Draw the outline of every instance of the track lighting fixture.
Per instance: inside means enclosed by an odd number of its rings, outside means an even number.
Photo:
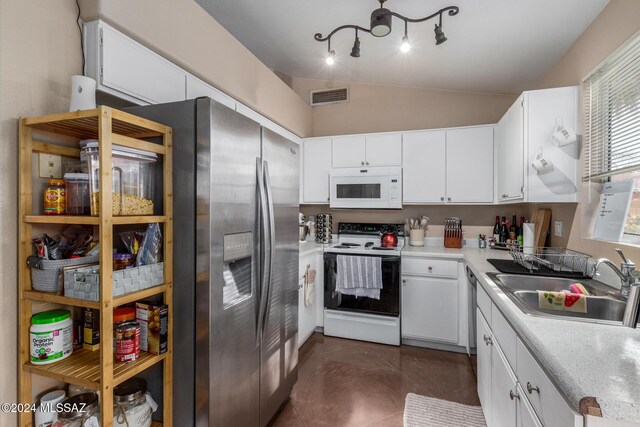
[[[408,52],[411,48],[408,35],[408,23],[415,23],[424,22],[437,17],[439,18],[439,23],[435,25],[434,31],[435,33],[436,45],[440,45],[447,40],[442,29],[443,28],[442,19],[444,13],[448,13],[449,16],[456,16],[459,12],[459,8],[455,6],[451,6],[443,8],[432,14],[423,18],[408,18],[384,7],[384,3],[388,0],[378,0],[380,7],[372,12],[370,18],[370,27],[369,29],[353,24],[343,25],[336,28],[323,38],[322,33],[316,33],[313,38],[320,42],[328,41],[328,54],[326,58],[327,64],[333,65],[335,61],[335,51],[331,50],[331,37],[339,31],[348,28],[355,29],[356,34],[352,50],[350,55],[355,58],[360,57],[360,40],[358,36],[358,31],[362,31],[370,34],[376,37],[384,37],[390,34],[392,29],[392,18],[395,17],[404,21],[405,26],[405,30],[400,49],[404,53]]]

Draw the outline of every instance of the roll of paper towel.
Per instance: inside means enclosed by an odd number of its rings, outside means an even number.
[[[536,249],[535,236],[535,223],[523,223],[523,253],[528,254],[534,254]]]

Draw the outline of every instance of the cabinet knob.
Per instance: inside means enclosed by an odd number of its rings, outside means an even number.
[[[431,266],[429,266],[428,269],[429,272],[432,272],[433,271],[433,267]]]
[[[527,382],[527,383],[526,387],[529,394],[532,394],[534,390],[535,391],[538,393],[540,393],[540,391],[539,386],[533,387],[530,382]]]
[[[364,160],[363,162],[362,160],[361,165],[363,165],[364,167],[365,163]]]
[[[369,165],[369,162],[367,160],[366,165]]]
[[[443,197],[440,198],[441,201],[444,201],[445,199],[444,195]]]
[[[407,280],[406,282],[406,279],[402,279],[402,283],[405,284],[406,284]]]
[[[492,340],[490,336],[483,335],[483,338],[486,345],[493,345]]]
[[[513,390],[510,390],[510,394],[509,392],[510,398],[511,400],[518,399],[520,399],[520,397],[518,393],[517,392],[513,392]]]
[[[451,202],[449,201],[451,201],[451,197],[447,197],[447,201]]]

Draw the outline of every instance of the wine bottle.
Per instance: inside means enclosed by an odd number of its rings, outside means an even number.
[[[496,216],[495,224],[493,230],[493,237],[495,242],[498,242],[500,237],[500,225],[501,225],[499,216]]]
[[[503,217],[503,220],[501,225],[500,238],[500,243],[506,243],[509,238],[509,233],[505,217]]]
[[[518,233],[517,217],[515,211],[513,214],[509,232],[511,241],[515,241],[516,240]]]

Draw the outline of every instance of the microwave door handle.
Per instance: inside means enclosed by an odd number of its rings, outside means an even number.
[[[264,334],[268,320],[268,314],[272,291],[272,282],[273,260],[275,249],[275,219],[274,208],[271,184],[269,170],[267,161],[264,161],[264,166],[263,170],[264,178],[264,183],[267,199],[267,209],[269,230],[268,263],[266,263],[268,270],[266,286],[267,286],[266,293],[264,300],[264,306],[262,326],[262,334]]]
[[[259,255],[260,275],[257,286],[258,306],[256,324],[256,344],[260,343],[261,338],[263,315],[263,311],[266,305],[266,300],[264,297],[264,290],[267,277],[266,260],[267,256],[266,251],[266,246],[268,238],[267,213],[267,209],[266,192],[264,184],[263,164],[262,159],[258,157],[256,160],[256,169],[257,187],[259,199],[259,225],[260,229],[259,244]]]

